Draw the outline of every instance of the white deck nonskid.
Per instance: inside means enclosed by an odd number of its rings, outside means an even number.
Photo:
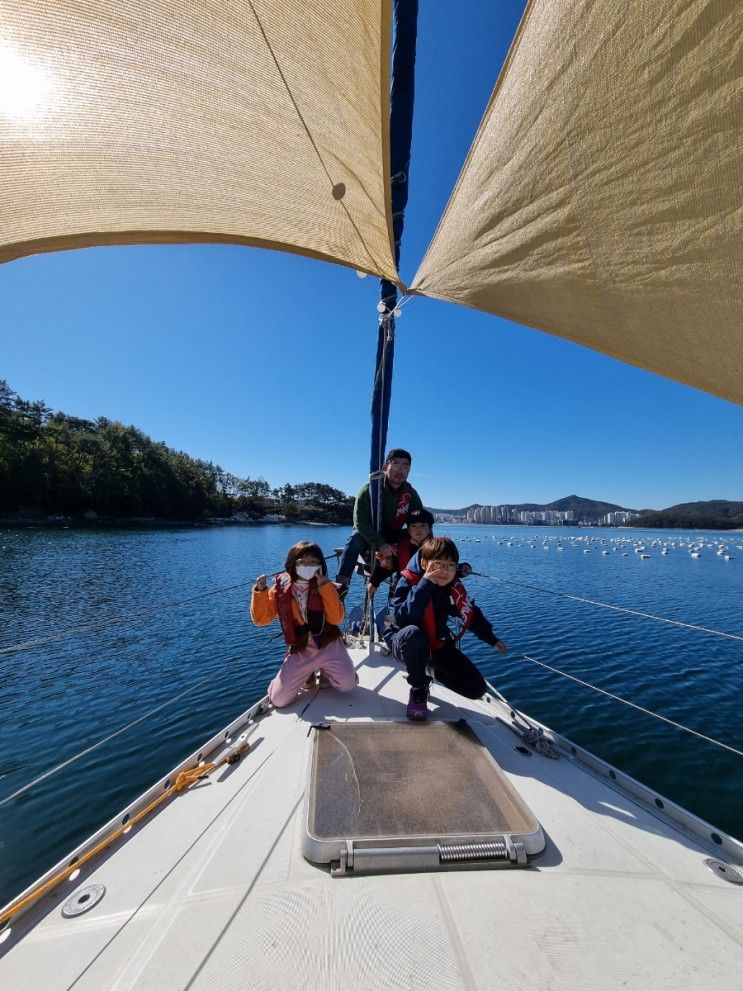
[[[460,709],[446,690],[434,688],[432,718],[458,718],[464,711],[543,826],[548,847],[529,870],[500,870],[332,879],[327,870],[308,864],[300,854],[306,748],[311,724],[336,719],[403,719],[408,686],[390,658],[374,656],[359,667],[360,686],[346,697],[327,689],[303,696],[291,709],[272,713],[259,721],[250,755],[175,799],[56,897],[49,896],[14,926],[0,951],[0,987],[11,989],[100,989],[397,988],[441,988],[654,989],[739,991],[743,969],[743,890],[716,878],[703,860],[720,852],[695,839],[573,761],[520,756],[515,734],[493,719],[496,707],[463,702]],[[61,918],[60,903],[79,886],[104,883],[107,893],[98,905],[77,919]]]

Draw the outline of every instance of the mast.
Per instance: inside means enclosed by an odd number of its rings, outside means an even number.
[[[408,197],[408,174],[411,148],[418,4],[418,0],[393,0],[393,46],[390,103],[390,154],[391,200],[395,263],[399,267],[401,241],[404,223],[404,212]],[[395,310],[398,298],[396,285],[382,278],[380,292],[378,341],[371,409],[372,427],[370,465],[370,499],[373,525],[378,529],[381,525],[382,489],[381,479],[386,445],[394,360]]]

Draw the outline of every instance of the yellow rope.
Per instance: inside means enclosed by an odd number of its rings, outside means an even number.
[[[170,797],[184,791],[191,785],[223,764],[250,750],[250,742],[246,741],[240,745],[233,748],[218,761],[187,769],[179,773],[173,783],[160,795],[125,824],[119,827],[71,864],[34,889],[21,899],[11,905],[4,913],[0,914],[0,925],[5,924],[19,912],[27,908],[56,887],[82,866],[129,831]]]

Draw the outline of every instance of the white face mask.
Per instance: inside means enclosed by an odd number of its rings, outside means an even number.
[[[305,580],[310,580],[321,570],[319,565],[297,565],[296,570],[299,577]]]

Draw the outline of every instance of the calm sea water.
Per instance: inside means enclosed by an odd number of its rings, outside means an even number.
[[[283,654],[274,629],[253,629],[247,614],[249,587],[256,574],[278,570],[291,543],[310,537],[330,553],[349,534],[346,528],[259,526],[157,531],[0,531],[0,649],[43,640],[22,650],[0,653],[0,801],[40,774],[202,680],[198,689],[0,808],[0,905],[6,902],[234,716],[262,696]],[[465,526],[449,528],[474,569],[503,580],[470,577],[468,587],[510,649],[505,658],[468,636],[468,652],[512,703],[735,836],[743,837],[743,759],[541,669],[524,658],[525,653],[743,750],[740,702],[743,686],[743,642],[573,601],[553,593],[566,593],[743,637],[743,534]],[[700,559],[691,559],[688,542],[704,541]],[[361,596],[361,580],[356,577],[349,604]],[[634,548],[642,540],[651,558],[643,560]],[[733,561],[716,554],[718,544],[724,544]],[[663,556],[654,540],[670,544]]]

